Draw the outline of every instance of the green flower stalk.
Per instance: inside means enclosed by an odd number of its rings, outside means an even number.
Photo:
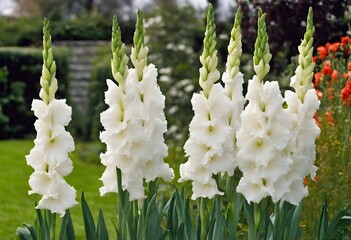
[[[47,104],[53,100],[55,96],[55,94],[58,88],[57,83],[57,79],[55,78],[56,70],[56,63],[55,63],[52,51],[51,44],[50,25],[48,20],[44,18],[43,35],[43,51],[42,53],[43,57],[43,61],[42,74],[40,81],[41,89],[39,95],[42,100]]]
[[[258,15],[258,21],[257,38],[255,43],[255,47],[253,60],[254,64],[254,70],[260,82],[263,82],[263,80],[267,73],[269,72],[270,68],[269,63],[272,57],[272,56],[269,51],[268,38],[265,19],[267,14],[266,13],[262,14],[262,10],[260,9],[259,8]]]
[[[203,90],[206,97],[207,97],[213,84],[220,78],[220,72],[216,69],[218,61],[217,55],[216,44],[216,31],[214,11],[212,4],[209,4],[207,15],[207,22],[204,40],[203,39],[204,46],[202,55],[200,57],[200,61],[202,65],[199,71],[200,73],[199,83]]]
[[[299,64],[295,72],[295,76],[291,79],[291,83],[290,85],[294,88],[297,95],[299,99],[303,102],[305,96],[307,91],[313,87],[312,81],[313,79],[313,71],[316,64],[312,61],[313,53],[313,36],[315,29],[313,25],[313,12],[310,6],[307,21],[306,31],[304,35],[304,38],[298,48],[299,52],[298,62]]]
[[[111,43],[112,56],[111,63],[111,68],[114,79],[117,81],[122,91],[125,92],[125,82],[128,75],[128,66],[127,66],[129,59],[126,54],[125,48],[125,44],[121,42],[121,32],[119,24],[116,16],[113,16],[112,36]]]
[[[139,81],[142,79],[143,75],[143,71],[147,64],[147,61],[148,47],[146,47],[144,42],[145,34],[145,30],[143,22],[143,16],[142,11],[138,10],[135,30],[133,38],[134,47],[132,49],[131,56],[131,60],[138,74]]]
[[[242,54],[242,41],[241,26],[242,12],[240,7],[239,7],[236,13],[235,19],[233,27],[231,31],[231,37],[230,42],[228,46],[228,55],[227,59],[226,68],[231,78],[234,78],[239,71],[240,63],[240,58]]]

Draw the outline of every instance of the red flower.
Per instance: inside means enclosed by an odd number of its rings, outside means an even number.
[[[334,69],[331,75],[331,79],[336,82],[338,79],[339,74],[337,74],[339,73],[335,70]]]
[[[323,93],[318,89],[316,89],[316,93],[319,100],[321,100],[323,96]]]
[[[332,87],[328,88],[328,99],[330,100],[334,99],[334,88],[330,88]]]
[[[348,64],[348,70],[351,71],[351,60]]]
[[[334,125],[335,122],[333,116],[331,112],[327,111],[326,110],[325,115],[327,119],[327,122],[332,125]]]
[[[322,78],[322,73],[320,72],[316,72],[314,75],[314,86],[317,87],[319,86]]]
[[[342,45],[344,49],[345,54],[348,55],[351,47],[351,38],[347,36],[341,38]]]
[[[331,75],[333,71],[333,69],[332,69],[329,61],[325,61],[323,66],[322,73],[325,75]]]
[[[326,58],[328,52],[326,47],[322,46],[319,46],[317,49],[317,50],[319,54],[320,59],[323,60]]]
[[[330,45],[328,50],[330,51],[337,52],[340,46],[340,42],[336,42]]]
[[[347,36],[343,37],[342,36],[341,41],[343,46],[348,45],[346,44],[351,43],[351,38],[350,38]]]
[[[344,105],[348,105],[351,106],[351,81],[348,81],[345,86],[341,91],[341,97]]]

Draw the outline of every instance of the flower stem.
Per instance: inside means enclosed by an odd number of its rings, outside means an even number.
[[[206,207],[206,200],[205,198],[201,198],[200,201],[200,213],[201,229],[201,239],[206,239],[207,230]]]

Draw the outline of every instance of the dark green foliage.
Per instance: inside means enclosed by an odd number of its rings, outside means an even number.
[[[39,82],[41,74],[42,60],[41,50],[36,48],[0,48],[0,135],[0,139],[11,138],[22,138],[34,134],[34,130],[33,126],[35,118],[31,109],[31,105],[33,98],[38,99],[40,87]],[[59,82],[59,88],[57,98],[67,98],[68,85],[69,57],[67,50],[63,48],[53,50],[55,58],[58,67],[56,76]]]
[[[347,236],[345,232],[351,225],[351,218],[350,209],[351,205],[348,205],[338,210],[334,215],[331,221],[329,223],[328,216],[328,209],[327,200],[324,200],[318,224],[317,233],[317,240],[321,240],[344,239],[351,239],[349,238],[342,238]],[[350,234],[349,230],[347,234]]]
[[[102,211],[100,209],[99,213],[97,225],[96,226],[91,212],[87,202],[86,201],[84,195],[84,193],[82,193],[82,211],[84,223],[85,231],[85,235],[87,240],[108,240],[108,234],[103,215]]]
[[[23,224],[24,227],[17,227],[16,232],[17,239],[22,240],[44,240],[55,239],[56,231],[55,233],[56,221],[56,214],[51,213],[49,210],[43,210],[37,209],[36,211],[37,215],[34,224],[34,226],[26,224]],[[71,216],[69,210],[66,210],[66,213],[62,220],[61,226],[59,234],[59,240],[75,240],[75,235],[72,221]]]
[[[28,18],[26,17],[22,17],[11,19],[4,17],[0,16],[0,26],[1,24],[0,33],[0,46],[29,46],[33,45],[40,46],[42,38],[42,19],[39,17]]]
[[[51,31],[52,39],[56,41],[61,40],[110,40],[111,36],[111,24],[110,19],[98,14],[84,14],[74,19],[64,19],[60,17],[56,17],[55,15],[47,16],[51,24]],[[37,16],[32,18],[24,17],[14,18],[10,19],[0,16],[0,25],[2,26],[0,30],[0,46],[41,46],[42,36],[42,18]],[[122,41],[128,43],[132,43],[132,38],[134,30],[134,22],[129,21],[125,22],[120,22],[121,29],[124,34]]]

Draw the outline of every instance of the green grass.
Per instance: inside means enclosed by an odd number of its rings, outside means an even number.
[[[40,200],[40,195],[28,195],[29,186],[28,181],[30,175],[33,171],[31,167],[26,164],[25,157],[33,146],[33,142],[29,140],[10,140],[8,141],[0,141],[0,235],[0,239],[15,239],[15,232],[17,227],[24,223],[33,224],[35,217],[35,213],[34,202]],[[78,160],[78,154],[73,151],[72,158],[74,165],[74,170],[66,179],[70,185],[74,186],[77,191],[77,201],[80,202],[82,191],[84,191],[86,199],[96,221],[98,214],[98,210],[102,208],[105,218],[111,239],[115,238],[115,234],[111,218],[114,222],[115,214],[116,194],[109,194],[104,197],[100,197],[98,188],[103,184],[98,179],[102,174],[104,167],[99,165],[89,165]],[[75,231],[77,239],[85,239],[83,220],[81,209],[81,203],[70,210],[73,219]]]

